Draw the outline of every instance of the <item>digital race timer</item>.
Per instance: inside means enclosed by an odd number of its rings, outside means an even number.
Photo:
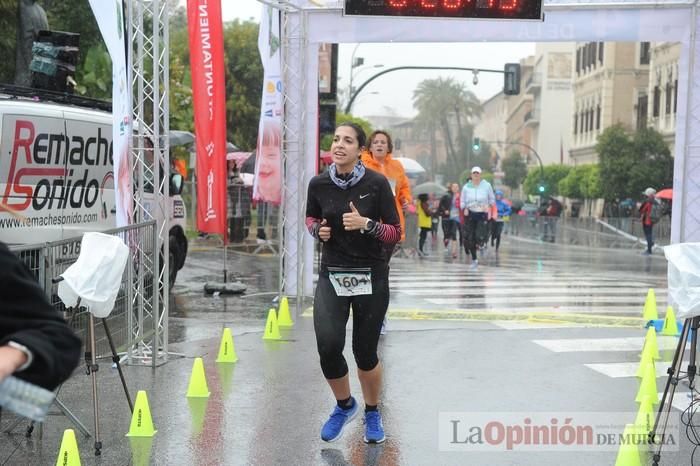
[[[537,20],[542,19],[542,0],[345,0],[344,14],[348,15],[381,16],[436,17],[500,19],[522,19]]]

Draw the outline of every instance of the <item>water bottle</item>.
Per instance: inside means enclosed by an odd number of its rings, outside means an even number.
[[[24,381],[12,376],[9,376],[0,382],[0,404],[3,408],[22,416],[41,423],[45,418],[49,408],[55,397],[55,393],[33,384]]]

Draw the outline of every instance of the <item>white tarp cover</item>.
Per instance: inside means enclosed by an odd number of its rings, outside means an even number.
[[[95,317],[102,318],[107,317],[111,312],[121,284],[121,279],[129,254],[129,249],[119,237],[93,232],[84,233],[81,244],[81,251],[77,261],[62,274],[63,279],[58,286],[58,295],[67,307],[76,306],[78,298],[81,298],[80,305],[86,307]]]
[[[677,310],[676,316],[684,319],[700,315],[700,243],[680,243],[664,247],[664,253],[668,261],[668,293],[671,302],[675,303]]]

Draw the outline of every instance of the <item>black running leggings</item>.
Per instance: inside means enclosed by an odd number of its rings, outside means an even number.
[[[470,212],[468,216],[465,217],[464,232],[463,238],[464,240],[464,248],[466,253],[470,253],[472,260],[477,260],[477,248],[485,243],[488,238],[488,233],[487,214],[483,212]]]
[[[427,237],[428,233],[431,232],[431,228],[422,227],[420,228],[419,245],[419,251],[422,253],[426,251],[424,251],[424,247]]]
[[[366,371],[374,369],[378,363],[377,348],[381,327],[389,304],[389,292],[388,269],[378,271],[372,270],[372,294],[352,297],[337,296],[326,271],[321,270],[316,288],[313,308],[314,326],[322,371],[326,379],[338,379],[348,374],[348,367],[343,352],[345,344],[346,328],[351,304],[353,311],[352,349],[358,369]]]

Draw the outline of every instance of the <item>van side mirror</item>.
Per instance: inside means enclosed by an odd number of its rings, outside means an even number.
[[[169,195],[172,196],[181,194],[183,188],[184,180],[182,175],[178,173],[173,173],[170,177]]]

